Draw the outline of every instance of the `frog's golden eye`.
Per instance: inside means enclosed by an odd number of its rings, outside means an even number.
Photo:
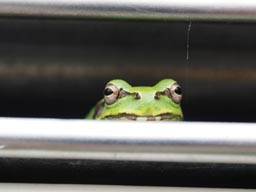
[[[118,98],[119,93],[119,89],[114,85],[113,84],[110,84],[106,85],[106,86],[104,90],[104,99],[105,103],[109,105],[114,103]]]
[[[175,103],[179,104],[182,98],[182,90],[180,86],[176,83],[174,83],[169,90],[170,91],[170,95],[172,99]]]

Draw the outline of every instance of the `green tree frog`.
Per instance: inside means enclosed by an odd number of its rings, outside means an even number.
[[[109,120],[142,120],[146,121],[165,120],[179,121],[183,119],[182,110],[180,104],[182,97],[182,92],[181,88],[175,80],[171,79],[164,79],[159,82],[153,86],[142,86],[134,87],[127,83],[126,81],[118,79],[108,81],[103,92],[104,98],[98,102],[94,108],[90,111],[86,118],[88,119]]]

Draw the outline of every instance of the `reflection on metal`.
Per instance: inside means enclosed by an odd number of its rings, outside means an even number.
[[[228,0],[224,1],[220,0],[209,1],[199,0],[157,0],[159,1],[151,0],[105,0],[60,0],[56,1],[46,0],[0,0],[0,14],[4,16],[28,16],[73,17],[79,17],[81,18],[85,17],[96,18],[121,18],[144,19],[162,19],[185,20],[241,20],[256,21],[256,1],[252,0]]]
[[[31,64],[21,64],[11,65],[7,64],[0,64],[0,78],[28,78],[37,80],[40,79],[51,79],[55,80],[60,78],[69,80],[72,79],[84,79],[84,77],[93,78],[112,77],[119,73],[123,73],[124,77],[128,72],[132,76],[137,77],[137,73],[134,73],[134,68],[141,72],[142,75],[146,77],[152,75],[152,71],[154,71],[154,75],[159,76],[163,76],[167,77],[171,74],[175,74],[175,76],[182,78],[184,74],[184,66],[175,66],[171,67],[162,65],[160,69],[158,65],[151,65],[150,67],[146,67],[143,65],[137,65],[132,66],[132,64],[128,66],[123,65],[121,68],[115,65],[111,64],[105,66],[101,66],[98,70],[95,70],[95,65],[72,65],[56,64],[54,63],[41,65]],[[220,70],[216,70],[216,66],[211,67],[205,66],[199,69],[195,67],[189,67],[190,75],[191,80],[199,80],[203,81],[216,79],[226,81],[256,81],[256,77],[255,72],[253,67],[233,67],[232,70],[228,67],[224,67]]]
[[[0,120],[0,157],[29,158],[47,158],[70,159],[122,160],[143,161],[182,162],[235,163],[256,164],[256,124],[236,123],[215,123],[183,122],[142,122],[120,121],[102,121],[72,120],[12,119],[6,119],[4,118]]]
[[[59,185],[53,184],[30,184],[8,183],[1,183],[0,186],[0,192],[7,192],[5,191],[12,192],[16,191],[23,192],[32,192],[36,191],[45,192],[53,191],[57,192],[61,191],[62,192],[72,191],[77,192],[89,192],[93,191],[102,192],[121,192],[119,191],[126,192],[196,192],[241,192],[243,191],[248,192],[253,190],[245,189],[221,189],[199,188],[195,188],[173,187],[153,187],[131,186],[122,186],[114,185],[116,186],[106,185],[71,185],[57,184]]]

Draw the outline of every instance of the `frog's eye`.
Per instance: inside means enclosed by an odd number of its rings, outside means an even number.
[[[174,83],[169,90],[170,91],[170,95],[172,99],[175,103],[179,104],[182,98],[182,90],[180,86],[176,83]]]
[[[114,85],[113,84],[110,84],[106,85],[106,86],[104,90],[104,97],[105,103],[109,105],[114,103],[118,98],[119,93],[119,89]]]

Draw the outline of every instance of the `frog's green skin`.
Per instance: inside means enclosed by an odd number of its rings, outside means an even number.
[[[129,120],[168,120],[179,121],[183,119],[183,116],[180,104],[174,102],[172,98],[167,95],[157,93],[163,93],[166,89],[171,87],[176,81],[169,79],[165,79],[158,82],[154,87],[146,86],[134,87],[130,85],[126,82],[122,80],[113,80],[108,82],[106,86],[113,85],[119,89],[117,90],[122,90],[130,94],[124,94],[124,96],[117,98],[115,102],[111,104],[107,104],[104,99],[100,100],[97,104],[89,113],[86,118],[89,119],[97,119],[101,120],[112,119],[116,120],[120,119]]]

